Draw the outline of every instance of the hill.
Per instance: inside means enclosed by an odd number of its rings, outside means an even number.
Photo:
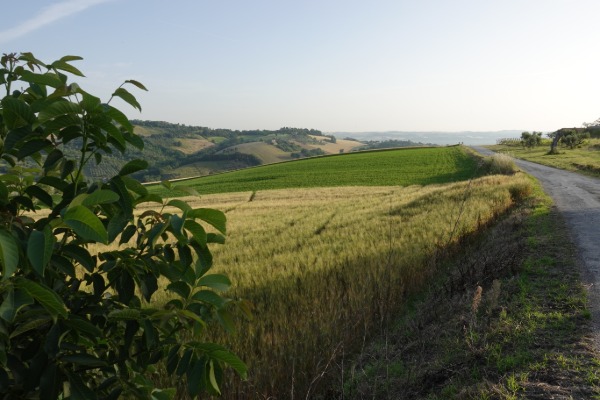
[[[351,139],[341,139],[314,129],[284,127],[277,130],[243,130],[217,129],[158,121],[149,121],[133,120],[136,133],[140,135],[144,143],[144,150],[132,150],[125,157],[116,151],[111,154],[103,154],[103,162],[100,166],[91,165],[86,168],[86,175],[95,180],[101,180],[117,172],[126,162],[136,158],[146,159],[151,167],[136,174],[135,178],[145,182],[208,175],[232,170],[314,156],[336,154],[366,149],[413,146],[423,144],[410,141],[395,141],[379,142],[372,138],[367,142]],[[77,143],[66,144],[64,151],[68,153],[77,151]]]
[[[524,130],[502,130],[498,131],[468,131],[452,132],[430,131],[397,131],[349,132],[331,132],[337,137],[350,137],[360,141],[374,140],[376,141],[399,140],[405,140],[413,142],[431,143],[439,145],[449,145],[461,143],[469,145],[475,145],[494,144],[498,139],[513,138],[518,138]]]
[[[123,164],[135,158],[142,158],[148,161],[150,168],[137,174],[136,178],[142,181],[153,181],[205,175],[231,170],[313,156],[338,153],[342,151],[350,151],[363,145],[359,141],[344,140],[337,144],[335,137],[314,129],[294,128],[285,127],[274,131],[266,130],[246,130],[214,129],[206,127],[175,124],[162,121],[150,121],[132,120],[136,133],[142,137],[145,148],[141,151],[132,151],[125,157],[118,153],[104,155],[101,167],[92,166],[86,169],[86,175],[93,179],[100,180],[119,170]],[[76,151],[76,142],[67,147],[66,151]]]

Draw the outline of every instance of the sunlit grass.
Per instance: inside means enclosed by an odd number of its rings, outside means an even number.
[[[596,176],[600,176],[600,139],[588,139],[580,146],[574,149],[570,149],[563,146],[558,146],[558,154],[548,154],[550,149],[550,140],[544,140],[541,145],[531,149],[526,148],[517,143],[513,144],[486,146],[490,149],[499,152],[506,153],[512,156],[545,165],[567,170],[581,172]]]

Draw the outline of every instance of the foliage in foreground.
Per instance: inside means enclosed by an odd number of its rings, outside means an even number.
[[[222,346],[202,341],[201,335],[211,321],[218,320],[229,326],[227,307],[231,301],[219,295],[231,285],[227,276],[209,273],[213,260],[207,244],[224,242],[225,214],[213,209],[193,208],[181,200],[164,201],[158,195],[152,195],[130,175],[145,168],[147,163],[140,160],[131,160],[104,183],[87,182],[82,172],[87,163],[101,164],[104,156],[116,151],[124,153],[130,145],[141,147],[142,142],[123,112],[85,91],[77,84],[67,82],[67,74],[83,76],[71,63],[80,57],[67,56],[50,64],[43,63],[29,53],[4,55],[1,59],[0,86],[5,92],[0,102],[0,157],[11,169],[0,177],[0,393],[6,398],[25,398],[114,399],[122,397],[165,399],[173,397],[176,388],[157,389],[148,377],[158,362],[166,361],[166,372],[187,379],[187,392],[194,397],[204,390],[219,394],[224,365],[230,365],[243,377],[247,368],[235,355]],[[139,105],[134,96],[121,85],[113,94],[139,110]],[[151,304],[161,285],[172,299],[161,308]],[[67,143],[79,143],[78,158],[68,158],[63,151]],[[135,207],[146,202],[157,204],[156,209],[134,214]],[[200,222],[211,225],[215,232],[208,233]],[[175,206],[175,212],[164,212],[164,205]],[[125,81],[131,85],[145,89],[138,81]],[[98,244],[98,252],[91,253],[87,247]],[[24,168],[26,162],[36,168]]]

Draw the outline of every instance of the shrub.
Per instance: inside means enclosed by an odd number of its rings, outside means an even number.
[[[513,175],[518,169],[515,164],[512,158],[505,154],[497,153],[489,158],[488,162],[489,172],[493,174]]]
[[[201,341],[206,324],[217,320],[229,327],[228,305],[234,303],[218,294],[231,284],[225,275],[209,274],[212,258],[207,244],[224,242],[225,215],[217,210],[191,207],[181,200],[166,201],[151,193],[130,175],[148,167],[144,160],[132,160],[105,182],[89,182],[82,174],[87,163],[101,164],[104,155],[117,151],[123,153],[131,146],[142,148],[143,143],[124,114],[109,103],[117,96],[137,109],[142,109],[134,96],[124,88],[125,84],[146,90],[141,83],[131,80],[117,88],[108,102],[103,102],[74,83],[68,83],[67,75],[84,76],[71,62],[81,59],[70,55],[47,65],[29,53],[3,55],[0,60],[0,84],[6,94],[0,101],[0,157],[10,168],[0,179],[0,392],[3,398],[86,399],[147,398],[173,398],[176,388],[157,389],[147,375],[163,361],[167,372],[187,379],[187,392],[194,397],[203,391],[218,394],[223,366],[230,365],[244,377],[246,366],[224,347]],[[164,306],[153,303],[161,280],[170,299]],[[80,143],[79,158],[69,158],[62,151],[68,142]],[[134,212],[137,205],[148,202],[156,202],[158,211],[148,210],[138,215]],[[208,233],[200,222],[210,225],[213,231]]]

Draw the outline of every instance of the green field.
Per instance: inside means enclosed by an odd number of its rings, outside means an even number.
[[[216,175],[186,180],[184,184],[195,189],[201,194],[295,188],[354,186],[405,186],[417,184],[421,185],[459,181],[468,179],[478,174],[476,160],[460,147],[413,148],[363,152],[312,158],[279,164],[269,165]],[[157,185],[150,187],[157,191],[165,190]]]

